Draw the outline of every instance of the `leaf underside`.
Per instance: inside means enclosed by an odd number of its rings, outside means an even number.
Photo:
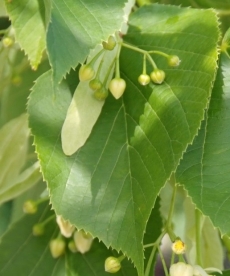
[[[101,115],[85,145],[70,157],[64,156],[61,146],[60,133],[71,98],[71,94],[67,83],[63,82],[55,93],[55,99],[51,84],[52,76],[51,71],[40,77],[33,89],[29,102],[28,109],[30,116],[30,126],[35,137],[35,144],[44,177],[47,181],[53,207],[57,213],[61,215],[79,228],[83,228],[87,231],[98,237],[108,246],[120,250],[132,259],[138,271],[138,275],[142,276],[144,268],[142,240],[147,222],[159,191],[176,168],[181,157],[187,146],[193,139],[197,132],[210,96],[210,90],[216,68],[218,32],[218,25],[215,13],[210,10],[206,11],[180,8],[171,6],[152,5],[141,8],[131,16],[129,33],[126,37],[127,41],[145,49],[160,50],[170,54],[177,54],[182,61],[178,68],[170,68],[163,57],[154,57],[158,67],[166,71],[166,81],[161,85],[151,85],[147,87],[141,87],[136,80],[141,73],[142,63],[142,56],[126,49],[122,51],[120,60],[122,77],[126,80],[127,88],[122,99],[116,100],[109,96],[103,108]]]

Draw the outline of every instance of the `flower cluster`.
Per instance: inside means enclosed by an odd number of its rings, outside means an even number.
[[[142,74],[138,77],[138,81],[142,86],[148,85],[151,81],[156,84],[160,84],[164,81],[166,76],[164,71],[158,68],[150,55],[153,53],[161,55],[167,58],[169,66],[175,67],[180,64],[180,60],[178,56],[174,55],[169,55],[165,53],[158,51],[146,51],[131,45],[124,43],[120,41],[119,37],[110,36],[107,42],[102,42],[103,48],[101,52],[100,52],[87,64],[82,65],[79,71],[79,77],[80,81],[90,81],[89,86],[94,92],[93,94],[96,99],[101,100],[105,100],[108,96],[108,89],[117,100],[123,95],[126,87],[126,81],[120,77],[119,64],[119,60],[120,50],[122,46],[141,53],[143,54],[143,69]],[[118,43],[118,48],[116,57],[114,61],[115,63],[115,76],[109,83],[107,90],[106,85],[107,81],[112,69],[112,67],[108,69],[108,73],[105,77],[102,82],[100,78],[100,73],[101,65],[103,62],[103,57],[97,71],[94,70],[93,65],[105,49],[111,51],[115,48]],[[148,75],[146,72],[146,57],[153,66],[153,71]]]

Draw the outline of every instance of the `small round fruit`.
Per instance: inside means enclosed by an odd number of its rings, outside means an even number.
[[[118,272],[121,268],[121,264],[118,258],[114,257],[108,257],[105,261],[105,271],[110,273],[114,273]]]
[[[14,41],[9,37],[4,37],[2,40],[3,45],[6,49],[7,48],[13,45]]]
[[[37,223],[39,224],[35,224],[32,229],[33,235],[36,236],[42,236],[44,234],[45,228],[43,224],[41,223]]]
[[[57,258],[64,254],[65,250],[65,241],[63,239],[57,238],[52,240],[51,240],[49,244],[50,249],[52,257],[55,258]]]
[[[126,83],[124,79],[120,78],[115,78],[111,80],[109,84],[109,89],[114,97],[116,98],[114,99],[119,99],[123,94],[125,90],[126,87]]]
[[[90,88],[95,91],[96,90],[100,89],[102,86],[102,84],[100,80],[98,79],[92,79],[89,83]]]
[[[86,81],[92,79],[94,76],[95,72],[91,65],[87,64],[83,65],[82,65],[79,71],[79,77],[80,81]]]
[[[112,36],[109,37],[107,42],[105,41],[102,42],[103,48],[107,50],[111,50],[109,51],[113,50],[116,45],[116,41],[114,37]]]
[[[141,74],[138,78],[138,82],[142,85],[144,86],[148,84],[149,84],[150,80],[150,76],[146,74]]]
[[[179,65],[181,61],[178,56],[174,55],[172,55],[168,57],[168,64],[173,67],[175,67],[179,66]]]
[[[33,214],[37,212],[37,205],[35,201],[31,200],[26,200],[28,201],[24,202],[23,207],[23,212],[27,214]]]
[[[108,96],[108,91],[105,87],[101,87],[101,88],[95,91],[94,94],[93,94],[96,99],[101,101],[106,99]]]
[[[164,81],[165,77],[165,72],[162,70],[158,69],[154,69],[154,70],[150,75],[152,81],[157,84],[160,84]]]

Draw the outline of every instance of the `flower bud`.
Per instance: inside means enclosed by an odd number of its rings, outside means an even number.
[[[23,212],[27,214],[33,214],[37,212],[37,206],[36,202],[32,201],[33,200],[29,200],[25,202],[24,201],[23,208]]]
[[[118,272],[121,268],[121,264],[118,258],[114,257],[108,257],[105,261],[105,271],[109,273],[114,273]]]
[[[76,247],[79,252],[83,254],[89,251],[91,247],[93,241],[93,237],[89,234],[86,233],[82,230],[78,231],[77,230],[74,234],[74,240]]]
[[[160,84],[164,81],[165,77],[165,72],[162,70],[158,69],[154,69],[154,70],[150,75],[151,78],[154,83]]]
[[[123,94],[125,90],[126,86],[126,83],[124,79],[120,78],[115,78],[111,80],[109,85],[109,89],[114,97],[116,98],[114,99],[119,99]]]
[[[52,240],[51,240],[49,244],[50,249],[52,257],[55,258],[57,258],[64,254],[65,250],[65,241],[63,239],[57,238]]]
[[[63,219],[61,215],[60,217],[59,214],[56,219],[57,223],[58,224],[62,235],[66,237],[67,238],[71,237],[71,236],[74,231],[75,227],[71,224],[70,223],[70,222]]]
[[[79,71],[79,77],[80,81],[86,81],[92,79],[95,73],[95,72],[92,66],[88,64],[84,64],[86,65],[82,65]]]
[[[98,79],[93,79],[89,82],[89,86],[93,91],[94,89],[94,91],[102,88],[102,84],[100,80]]]
[[[185,242],[183,242],[179,239],[177,240],[173,243],[171,249],[172,247],[172,251],[177,254],[184,254],[185,252],[186,247],[184,243]]]
[[[95,94],[93,94],[96,99],[101,101],[106,99],[108,96],[108,91],[105,87],[101,87],[101,88],[96,90],[94,93]]]
[[[184,262],[178,262],[178,263],[171,265],[170,270],[170,276],[193,276],[193,267],[191,265],[183,263]]]
[[[3,45],[6,49],[7,48],[13,45],[14,42],[12,38],[8,37],[4,37],[2,40]]]
[[[138,82],[142,85],[144,86],[148,84],[149,84],[150,80],[150,76],[146,74],[141,74],[138,78]]]
[[[32,229],[33,235],[36,236],[40,236],[44,234],[45,228],[44,224],[40,223],[36,224],[35,224]]]
[[[72,241],[69,241],[68,246],[69,250],[73,253],[76,253],[78,251],[76,246],[74,240],[70,240]]]
[[[174,55],[172,55],[168,57],[168,62],[169,66],[175,67],[179,66],[179,65],[181,61],[178,56]]]
[[[18,75],[14,75],[16,76],[13,76],[12,81],[13,85],[18,86],[20,86],[22,82],[22,78]]]
[[[108,39],[108,42],[103,41],[102,44],[104,49],[109,50],[113,50],[116,45],[116,41],[114,37],[112,36],[111,35]]]

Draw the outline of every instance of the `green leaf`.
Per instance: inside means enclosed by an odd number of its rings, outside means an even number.
[[[207,115],[207,119],[203,123],[198,135],[194,141],[193,145],[189,146],[178,169],[176,174],[177,182],[183,184],[187,190],[193,201],[197,206],[205,215],[209,216],[215,227],[219,227],[223,235],[230,232],[230,216],[229,211],[230,197],[229,199],[230,189],[229,185],[230,179],[230,172],[229,168],[230,158],[230,142],[229,120],[230,98],[229,85],[230,87],[230,60],[224,53],[221,57],[220,65],[214,86],[211,100]]]
[[[7,228],[10,223],[11,214],[12,210],[12,202],[8,202],[0,206],[0,222],[1,220],[0,229],[0,238],[4,232],[5,232]]]
[[[15,182],[21,170],[25,163],[28,146],[29,129],[28,127],[27,116],[28,115],[24,114],[12,120],[3,126],[0,130],[0,153],[1,151],[0,160],[0,169],[1,167],[0,176],[0,194],[7,189],[9,189]]]
[[[0,199],[0,204],[4,202],[14,198],[18,196],[36,184],[41,178],[40,167],[38,162],[37,162],[31,166],[24,171],[19,175],[18,176],[15,182],[8,188],[7,186],[2,192],[1,190]]]
[[[43,52],[46,46],[46,40],[45,42],[46,34],[46,27],[48,19],[49,12],[46,8],[50,7],[50,0],[46,1],[40,0],[29,0],[11,1],[5,0],[5,4],[7,9],[8,14],[12,22],[12,24],[15,30],[15,36],[17,41],[22,49],[24,50],[30,61],[30,63],[33,69],[36,70],[41,60]],[[48,2],[45,5],[44,2]]]
[[[202,215],[199,211],[195,210],[195,205],[192,203],[191,198],[187,197],[184,203],[185,217],[185,239],[184,241],[186,245],[186,257],[189,263],[193,265],[197,264],[197,247],[200,248],[200,254],[202,266],[205,268],[208,267],[213,267],[217,268],[221,270],[223,269],[224,258],[223,249],[220,238],[218,230],[214,228],[209,218]],[[196,230],[197,224],[197,216],[200,221],[199,225],[200,227],[198,231],[200,234],[200,244],[197,244],[197,228]],[[198,216],[195,212],[199,212]]]
[[[7,15],[4,3],[2,0],[0,3],[0,16],[2,17],[3,16],[7,16]]]
[[[39,206],[38,212],[34,215],[29,215],[25,216],[20,220],[11,226],[9,230],[2,236],[0,246],[1,257],[0,260],[0,275],[9,276],[15,275],[16,271],[20,275],[29,275],[33,276],[48,275],[54,275],[52,271],[56,271],[56,267],[61,260],[62,259],[53,259],[49,250],[49,243],[50,239],[55,238],[58,233],[57,224],[53,222],[49,222],[45,227],[45,232],[43,236],[38,237],[32,236],[32,227],[37,223],[43,221],[51,215],[53,215],[53,212],[49,211],[50,207],[47,202]]]
[[[123,10],[126,0],[109,1],[109,5],[107,0],[90,1],[82,0],[78,1],[72,0],[53,0],[52,4],[51,21],[48,29],[47,38],[47,45],[50,62],[53,68],[54,79],[54,83],[60,82],[61,80],[71,68],[75,68],[80,63],[84,63],[89,53],[90,49],[94,49],[97,44],[101,44],[102,40],[107,40],[109,36],[120,29],[124,20],[123,18],[124,12]]]
[[[89,138],[83,147],[70,157],[66,157],[62,151],[60,136],[61,130],[71,98],[71,94],[67,83],[63,82],[56,92],[56,97],[53,99],[52,76],[50,72],[43,75],[37,82],[33,89],[28,105],[28,109],[30,116],[30,126],[35,137],[35,143],[44,176],[50,190],[51,202],[55,211],[76,226],[82,228],[96,236],[108,246],[122,251],[131,258],[138,270],[138,275],[142,276],[144,268],[142,241],[147,222],[159,191],[171,174],[176,168],[183,152],[196,134],[204,115],[204,110],[208,103],[210,91],[216,68],[218,32],[216,15],[212,10],[204,11],[167,6],[154,5],[142,8],[132,15],[130,23],[132,27],[127,38],[129,42],[150,50],[161,50],[170,54],[177,54],[182,61],[180,67],[171,69],[163,57],[155,57],[157,65],[166,72],[166,81],[161,85],[154,85],[147,87],[140,86],[137,79],[142,69],[142,56],[127,50],[122,51],[120,65],[121,63],[122,77],[126,80],[127,88],[122,99],[116,100],[109,96],[99,118]]]
[[[39,66],[38,70],[34,71],[31,69],[28,61],[23,52],[17,48],[13,47],[4,49],[0,54],[0,80],[1,84],[0,97],[0,126],[12,119],[20,115],[26,111],[26,105],[30,90],[34,82],[41,74],[49,69],[48,61],[44,60]]]

